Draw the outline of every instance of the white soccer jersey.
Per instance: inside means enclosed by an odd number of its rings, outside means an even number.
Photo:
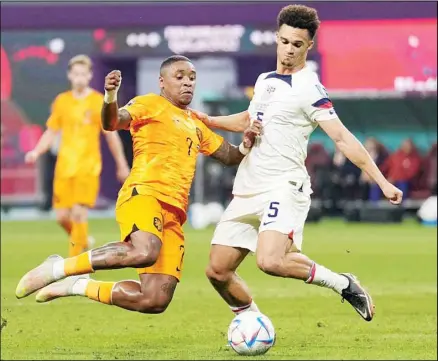
[[[295,182],[303,185],[302,189],[304,193],[311,194],[310,181],[305,165],[305,160],[307,156],[307,148],[310,135],[317,126],[317,121],[331,120],[337,118],[334,108],[324,88],[319,81],[317,74],[306,67],[298,72],[291,75],[279,75],[275,71],[261,74],[256,81],[253,98],[248,109],[251,119],[262,120],[262,134],[248,155],[242,160],[236,175],[233,191],[233,195],[248,195],[257,194],[276,189],[290,182]]]

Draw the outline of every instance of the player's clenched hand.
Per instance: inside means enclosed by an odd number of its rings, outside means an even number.
[[[34,150],[27,152],[25,155],[25,163],[29,164],[33,164],[37,161],[38,157],[38,153],[35,151]]]
[[[209,115],[200,111],[189,108],[190,111],[200,120],[205,124],[208,126],[210,123],[210,119]]]
[[[393,204],[397,205],[401,203],[403,198],[403,192],[392,184],[388,182],[385,186],[382,187],[382,191],[385,197]]]
[[[250,126],[250,127],[245,130],[244,132],[243,139],[243,143],[245,148],[251,148],[254,144],[256,137],[260,135],[261,134],[262,124],[259,120],[254,120]]]
[[[122,79],[121,72],[118,70],[112,70],[105,78],[105,83],[104,87],[105,91],[109,92],[113,92],[113,91],[117,92],[121,84]]]

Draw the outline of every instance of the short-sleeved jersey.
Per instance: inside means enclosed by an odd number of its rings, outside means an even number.
[[[223,142],[223,138],[210,130],[191,112],[177,107],[162,96],[151,93],[143,96],[139,96],[130,101],[123,109],[127,110],[131,116],[130,131],[133,143],[133,165],[130,173],[119,193],[117,207],[131,197],[134,186],[138,194],[151,195],[163,202],[178,208],[184,212],[184,218],[187,208],[188,198],[196,167],[196,158],[199,153],[209,155],[215,152]]]
[[[311,193],[309,176],[306,169],[305,162],[309,137],[320,121],[336,119],[337,115],[329,98],[316,73],[306,67],[291,75],[281,75],[274,72],[264,73],[259,76],[255,85],[254,94],[248,110],[251,118],[261,120],[263,127],[262,135],[240,165],[235,180],[233,194],[238,195],[245,195],[256,194],[275,189],[289,182],[302,183],[304,192]]]
[[[47,127],[56,131],[61,131],[61,138],[55,172],[55,177],[68,178],[82,176],[99,176],[102,166],[101,162],[100,139],[100,135],[102,130],[100,117],[103,101],[103,95],[93,89],[88,96],[80,99],[74,97],[71,91],[64,92],[57,96],[52,105],[51,114],[47,122]]]

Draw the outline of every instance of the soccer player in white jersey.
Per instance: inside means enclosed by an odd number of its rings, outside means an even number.
[[[305,163],[309,136],[318,125],[324,130],[346,157],[367,173],[379,185],[387,199],[394,204],[401,204],[403,193],[387,181],[362,145],[345,127],[339,119],[328,96],[317,75],[306,66],[306,56],[314,43],[313,39],[320,23],[315,9],[300,5],[291,5],[283,8],[278,15],[277,50],[277,70],[259,75],[255,87],[255,92],[248,111],[226,117],[209,117],[204,114],[202,119],[211,127],[234,131],[244,129],[248,118],[261,120],[262,132],[258,141],[241,163],[236,176],[233,192],[234,197],[218,224],[213,237],[209,263],[206,273],[213,286],[236,314],[249,310],[259,311],[245,284],[236,273],[237,268],[249,252],[255,252],[258,267],[269,275],[303,280],[307,283],[332,289],[351,304],[356,311],[367,321],[371,321],[374,313],[374,306],[371,297],[352,274],[334,272],[310,259],[300,252],[303,239],[303,229],[310,205],[311,186]]]

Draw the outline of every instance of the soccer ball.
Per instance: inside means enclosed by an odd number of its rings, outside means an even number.
[[[261,355],[267,352],[275,343],[275,331],[271,321],[268,317],[259,312],[247,311],[236,316],[232,321],[228,329],[228,344],[240,355],[246,355],[250,356],[255,355]]]

